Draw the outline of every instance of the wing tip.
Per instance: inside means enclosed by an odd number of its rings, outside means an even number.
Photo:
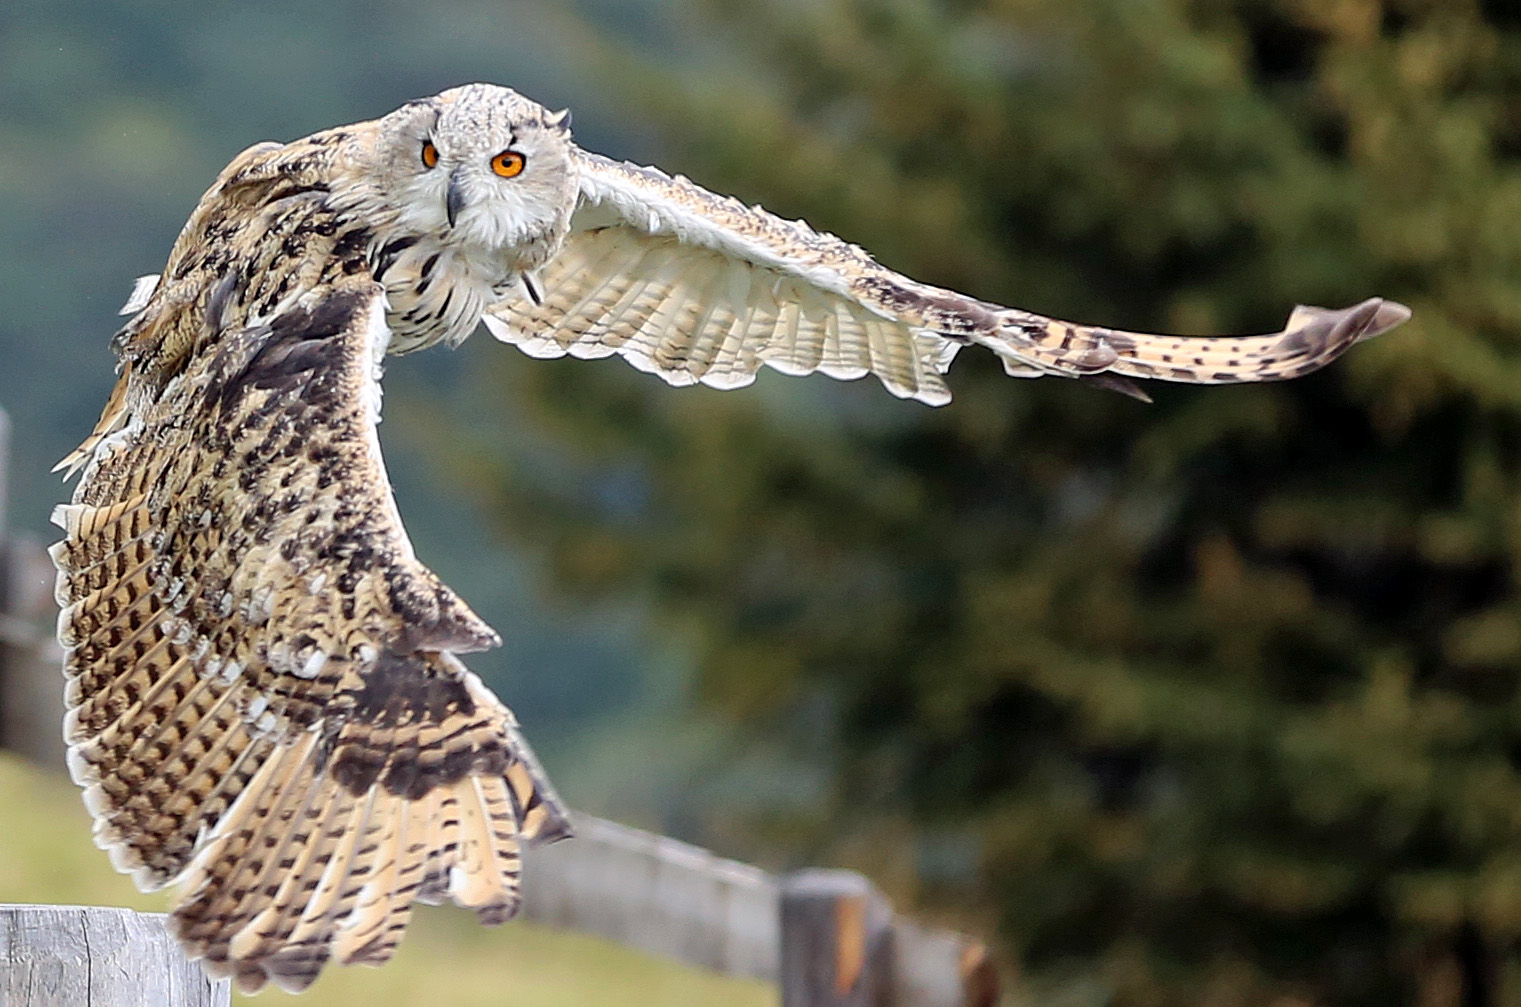
[[[1297,356],[1329,359],[1354,344],[1374,338],[1408,321],[1413,314],[1410,308],[1399,302],[1372,296],[1356,305],[1340,309],[1329,309],[1304,305],[1296,306],[1284,330],[1282,344],[1285,350]]]
[[[1363,306],[1371,306],[1372,314],[1368,320],[1364,329],[1358,336],[1358,342],[1374,338],[1410,320],[1413,315],[1412,309],[1400,302],[1375,297],[1363,302]]]

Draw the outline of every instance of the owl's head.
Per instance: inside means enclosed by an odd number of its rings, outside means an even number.
[[[508,88],[477,82],[406,104],[379,121],[377,156],[384,162],[385,200],[399,215],[398,223],[407,230],[438,233],[447,241],[494,250],[514,249],[566,231],[578,181],[571,155],[569,112],[556,113]]]

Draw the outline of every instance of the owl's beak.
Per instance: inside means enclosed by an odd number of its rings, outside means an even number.
[[[463,166],[454,169],[449,178],[446,195],[446,218],[452,229],[459,214],[465,205],[465,198],[463,176]]]

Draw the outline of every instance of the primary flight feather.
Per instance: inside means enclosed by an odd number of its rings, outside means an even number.
[[[395,950],[413,902],[454,901],[497,923],[517,910],[520,845],[568,835],[568,817],[506,709],[456,656],[498,645],[497,635],[415,557],[393,502],[375,430],[384,355],[464,340],[479,324],[533,356],[620,356],[674,384],[746,385],[763,364],[790,374],[876,375],[893,394],[937,405],[951,398],[943,376],[963,345],[991,349],[1010,375],[1082,377],[1139,396],[1133,377],[1216,384],[1298,377],[1409,317],[1403,306],[1373,298],[1347,310],[1296,309],[1282,333],[1248,337],[1163,337],[1067,323],[918,283],[879,265],[860,248],[654,170],[584,152],[570,140],[569,120],[505,88],[475,83],[410,103],[382,118],[240,153],[199,201],[159,276],[140,279],[114,342],[121,374],[95,432],[62,465],[83,472],[72,502],[54,513],[66,537],[53,547],[66,658],[69,764],[113,863],[146,889],[181,883],[171,925],[188,952],[244,988],[305,989],[327,961],[381,963]]]

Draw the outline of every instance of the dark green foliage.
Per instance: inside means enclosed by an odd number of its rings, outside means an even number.
[[[985,3],[864,0],[766,5],[724,0],[708,14],[732,42],[704,73],[649,69],[631,79],[679,147],[666,166],[847,236],[907,273],[994,300],[1085,321],[1196,332],[1277,328],[1295,300],[1338,306],[1377,292],[1412,304],[1417,320],[1313,377],[1290,385],[1203,390],[1152,387],[1154,407],[1056,380],[1021,384],[969,351],[950,376],[958,400],[940,412],[891,401],[876,388],[764,377],[750,393],[674,392],[614,364],[508,362],[487,376],[504,422],[533,433],[482,494],[507,493],[503,524],[551,547],[564,586],[581,597],[615,588],[644,590],[700,655],[702,699],[822,788],[779,787],[709,828],[796,851],[871,868],[900,898],[994,925],[1033,989],[1111,1004],[1521,1003],[1521,696],[1515,685],[1521,658],[1521,26],[1506,4],[1458,0],[1012,0]]]

